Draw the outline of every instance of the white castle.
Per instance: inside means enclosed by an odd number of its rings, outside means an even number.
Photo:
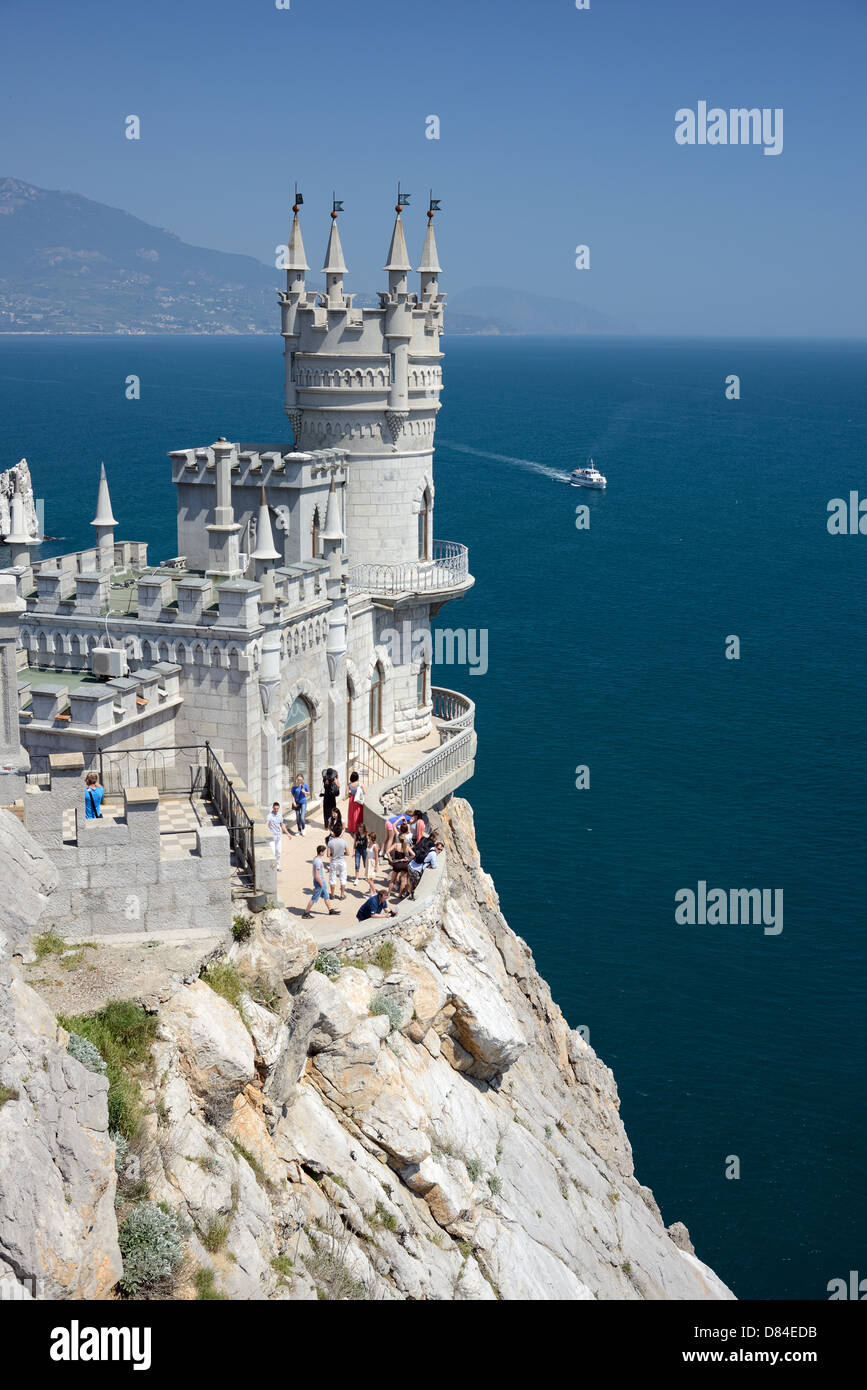
[[[219,438],[209,446],[177,448],[170,455],[177,496],[178,556],[149,567],[146,542],[118,540],[105,469],[100,472],[93,548],[34,563],[24,497],[12,496],[8,544],[12,564],[0,573],[0,675],[3,709],[0,762],[7,774],[32,776],[41,759],[71,753],[104,774],[117,764],[122,785],[159,783],[206,745],[245,787],[251,814],[286,796],[299,771],[317,795],[324,767],[362,771],[383,807],[438,804],[473,773],[473,703],[456,692],[432,689],[423,640],[401,649],[383,635],[401,630],[423,638],[442,605],[471,587],[466,546],[434,539],[433,433],[440,408],[443,306],[431,200],[416,292],[411,292],[400,194],[378,307],[356,307],[348,292],[335,202],[324,266],[325,292],[308,290],[297,197],[286,255],[286,289],[279,293],[285,361],[285,409],[295,442],[245,443]]]

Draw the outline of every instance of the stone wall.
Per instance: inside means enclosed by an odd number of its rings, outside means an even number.
[[[228,931],[231,921],[231,873],[228,832],[223,826],[201,826],[196,832],[196,850],[171,855],[168,837],[160,837],[160,797],[156,788],[142,787],[124,789],[124,815],[86,820],[83,807],[83,759],[79,754],[51,758],[51,789],[28,787],[24,799],[24,827],[45,850],[59,871],[59,885],[52,895],[42,923],[71,939],[87,940],[140,933],[149,938],[167,932],[180,934],[194,930],[215,933]],[[64,812],[71,808],[75,816],[75,840],[64,840]]]

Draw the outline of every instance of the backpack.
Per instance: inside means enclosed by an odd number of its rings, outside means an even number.
[[[423,864],[426,857],[434,847],[434,841],[433,837],[429,835],[424,835],[418,842],[415,849],[414,858],[414,862],[418,864]]]

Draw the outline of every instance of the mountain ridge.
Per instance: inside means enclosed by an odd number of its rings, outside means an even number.
[[[276,295],[281,286],[281,272],[248,255],[192,245],[168,229],[157,227],[127,212],[67,190],[46,190],[12,176],[0,177],[0,333],[77,334],[209,333],[216,334],[276,333],[279,323]],[[454,292],[449,296],[447,330],[450,334],[507,335],[531,333],[580,333],[614,331],[605,316],[574,302],[494,285]],[[375,293],[359,293],[357,304],[378,305]]]

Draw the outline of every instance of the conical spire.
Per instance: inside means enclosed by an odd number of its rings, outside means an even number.
[[[293,219],[287,251],[285,268],[290,271],[303,272],[309,269],[306,259],[297,209],[297,205],[293,210]]]
[[[96,527],[113,528],[118,524],[113,516],[104,462],[101,463],[96,516],[90,524]]]
[[[251,555],[250,559],[265,563],[282,558],[276,549],[274,543],[269,510],[263,485],[261,492],[256,534],[256,548]]]
[[[390,272],[406,272],[411,270],[412,266],[408,254],[400,210],[396,214],[387,263],[383,270]]]
[[[344,262],[342,248],[337,223],[337,214],[332,212],[332,222],[323,272],[328,275],[340,276],[347,273],[347,268]]]
[[[438,261],[438,254],[434,231],[433,216],[429,215],[421,262],[418,268],[420,273],[436,275],[442,271]]]
[[[344,537],[341,521],[339,503],[333,473],[330,484],[324,529],[320,538],[324,541],[342,541]]]

